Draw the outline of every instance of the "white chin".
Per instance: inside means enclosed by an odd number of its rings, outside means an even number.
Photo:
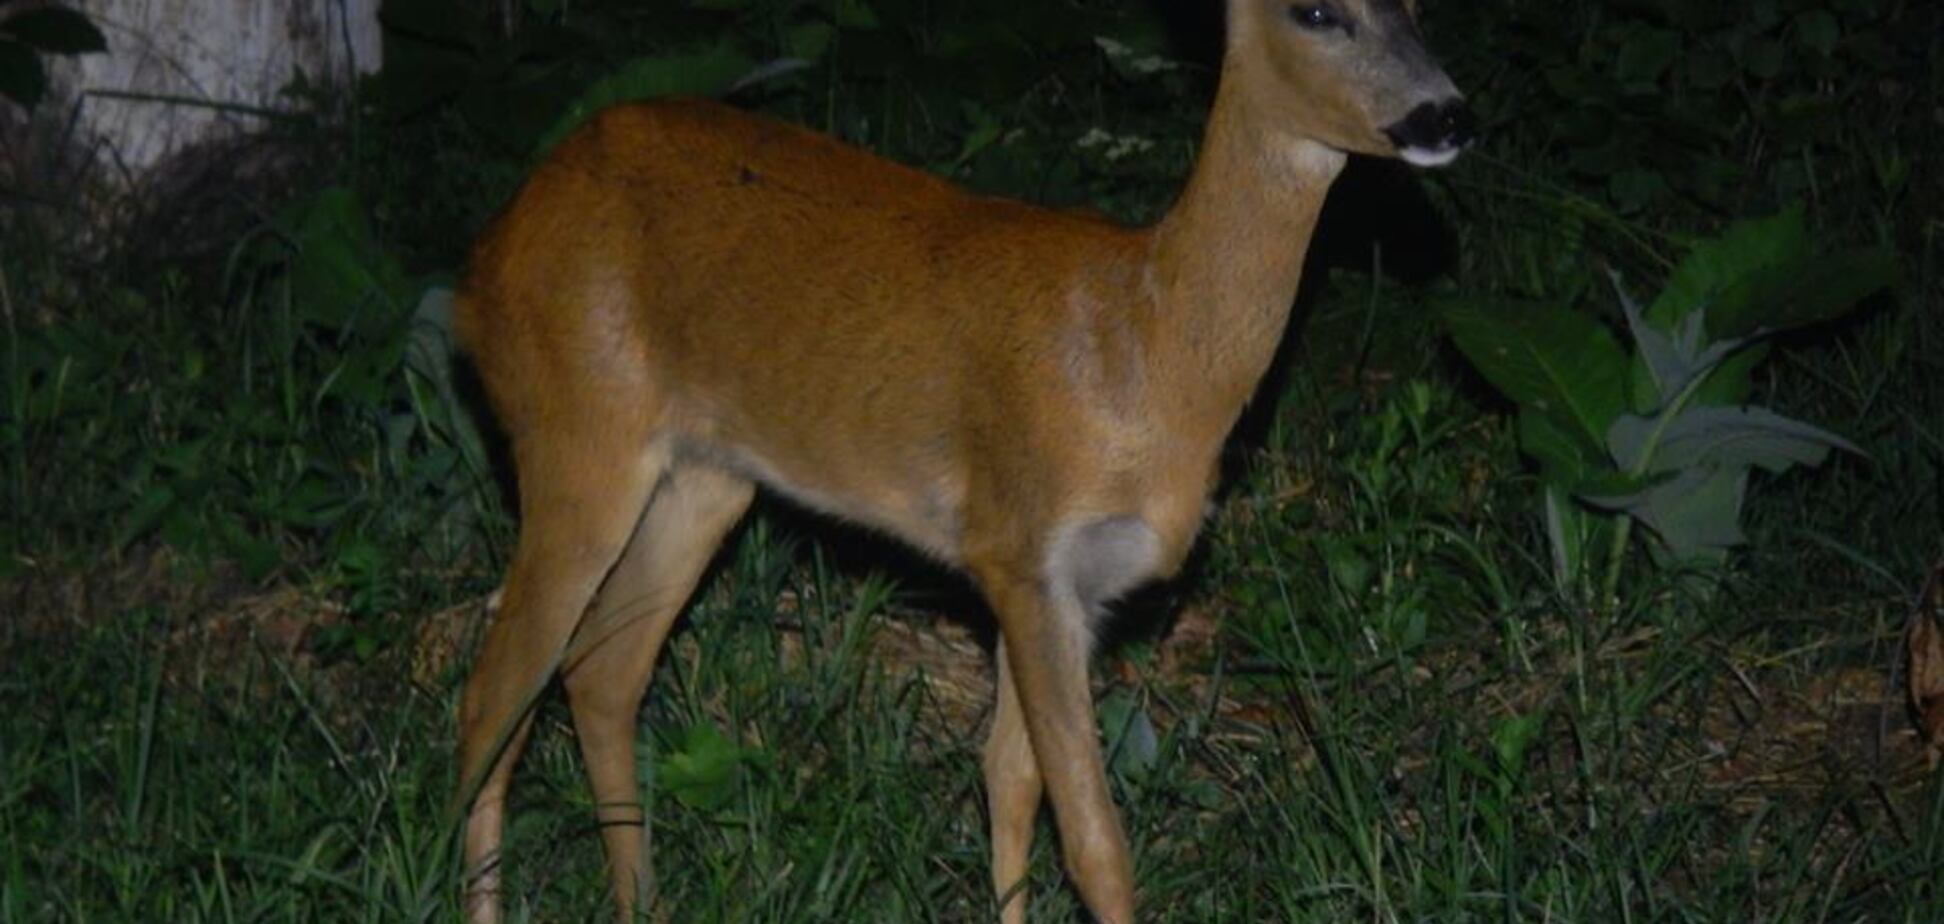
[[[1406,162],[1419,167],[1432,168],[1441,167],[1449,164],[1457,158],[1462,149],[1454,146],[1436,149],[1430,149],[1415,147],[1407,147],[1399,150],[1399,156]]]

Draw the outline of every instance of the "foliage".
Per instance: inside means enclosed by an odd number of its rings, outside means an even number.
[[[1907,182],[1912,163],[1862,121],[1842,114],[1907,105],[1929,79],[1922,70],[1934,20],[1912,5],[1888,0],[1766,0],[1745,5],[1660,0],[1636,3],[1530,3],[1502,0],[1438,22],[1452,47],[1474,47],[1497,63],[1490,93],[1476,93],[1486,131],[1510,131],[1621,214],[1648,217],[1656,211],[1682,216],[1730,216],[1814,195],[1818,172],[1843,169],[1839,158],[1859,144],[1884,168],[1875,177],[1891,195]]]
[[[105,52],[108,44],[101,32],[84,14],[64,7],[49,6],[29,8],[0,16],[0,94],[27,110],[34,109],[44,96],[47,88],[47,77],[41,58],[45,55],[74,55]]]
[[[1544,510],[1557,582],[1569,590],[1588,574],[1601,539],[1612,548],[1604,564],[1603,600],[1617,588],[1630,522],[1640,522],[1657,538],[1656,561],[1678,567],[1720,566],[1730,548],[1746,541],[1739,524],[1751,468],[1778,474],[1794,465],[1818,466],[1831,447],[1861,452],[1841,437],[1746,404],[1758,338],[1835,317],[1892,281],[1892,258],[1880,249],[1819,257],[1812,254],[1799,209],[1769,219],[1738,224],[1718,238],[1698,242],[1651,306],[1641,308],[1614,279],[1634,349],[1627,351],[1603,325],[1562,305],[1516,304],[1488,308],[1464,302],[1444,314],[1455,343],[1490,382],[1519,405],[1521,448],[1541,465]]]
[[[1764,0],[1739,8],[1659,1],[1425,3],[1426,34],[1485,118],[1486,140],[1449,172],[1411,175],[1353,162],[1320,233],[1289,357],[1244,424],[1206,544],[1163,608],[1187,629],[1159,648],[1138,630],[1101,673],[1101,727],[1152,920],[1937,920],[1944,789],[1893,775],[1869,757],[1904,740],[1876,732],[1897,704],[1864,699],[1906,613],[1905,585],[1937,556],[1944,429],[1938,177],[1914,167],[1940,144],[1941,6],[1900,0]],[[1216,4],[914,0],[392,0],[386,71],[358,89],[347,123],[279,123],[295,147],[329,152],[290,188],[235,186],[257,226],[210,265],[74,257],[0,222],[0,662],[0,844],[0,919],[391,921],[458,917],[454,832],[440,823],[450,787],[451,684],[406,685],[407,642],[430,613],[475,598],[498,579],[511,529],[463,367],[446,349],[451,281],[468,242],[575,112],[656,92],[715,92],[989,192],[1144,220],[1176,194],[1212,87]],[[977,709],[942,709],[946,664],[878,657],[893,626],[929,639],[935,612],[979,620],[976,606],[900,559],[893,590],[871,545],[758,506],[671,643],[643,717],[643,763],[664,894],[701,921],[989,920]],[[1705,513],[1751,539],[1710,581],[1714,600],[1661,592],[1663,572],[1603,567],[1633,515],[1555,494],[1555,510],[1582,523],[1571,593],[1559,593],[1543,509],[1555,455],[1612,478],[1569,482],[1591,499],[1663,488],[1705,455],[1717,471],[1808,459],[1830,442],[1740,408],[1752,401],[1829,423],[1872,457],[1802,477],[1747,476],[1749,502]],[[515,919],[602,915],[602,869],[565,704],[548,697],[515,789],[507,890]],[[1479,337],[1524,337],[1564,394],[1510,416],[1451,353],[1426,308],[1456,295],[1490,316]],[[1033,858],[1033,919],[1078,919],[1045,817]],[[1448,225],[1452,257],[1345,229],[1367,215],[1388,228]],[[1877,287],[1885,265],[1858,241],[1896,249],[1895,295],[1837,323],[1802,325]],[[1611,306],[1592,264],[1665,283],[1655,300]],[[1587,586],[1617,578],[1605,620],[1577,619]],[[1750,440],[1702,447],[1668,438],[1728,425]],[[1801,201],[1801,210],[1717,235],[1732,219]],[[987,665],[970,653],[951,680],[977,693]],[[1414,210],[1372,200],[1372,189],[1410,192]],[[240,623],[237,647],[199,643]],[[1662,383],[1696,382],[1682,404]]]

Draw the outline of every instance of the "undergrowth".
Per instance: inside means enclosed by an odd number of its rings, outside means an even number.
[[[1893,676],[1911,593],[1944,550],[1944,326],[1939,177],[1918,164],[1944,140],[1944,25],[1932,5],[1891,0],[1770,0],[1728,13],[1702,3],[1428,3],[1425,32],[1484,117],[1485,143],[1447,173],[1357,162],[1328,209],[1285,354],[1231,446],[1228,481],[1190,574],[1128,613],[1136,629],[1100,662],[1102,716],[1149,919],[1160,921],[1511,920],[1927,921],[1944,914],[1944,790],[1919,772]],[[497,580],[513,531],[504,469],[463,369],[446,362],[441,298],[471,238],[562,124],[598,100],[669,90],[730,92],[730,97],[993,192],[1145,221],[1166,205],[1188,165],[1209,93],[1220,27],[1191,4],[986,4],[900,0],[525,3],[514,32],[427,0],[386,5],[394,57],[348,108],[353,124],[285,126],[289,144],[329,152],[288,191],[246,189],[254,230],[159,265],[131,249],[89,264],[23,212],[0,231],[0,920],[454,920],[457,909],[449,721],[463,662],[437,657]],[[683,921],[970,921],[990,918],[979,750],[988,624],[956,584],[864,540],[768,503],[735,536],[665,659],[643,720],[659,871]],[[1864,452],[1755,481],[1741,523],[1747,540],[1700,582],[1631,545],[1608,602],[1561,592],[1548,549],[1542,473],[1521,455],[1514,411],[1447,343],[1438,308],[1464,298],[1537,300],[1621,330],[1608,270],[1655,292],[1697,239],[1794,206],[1823,251],[1879,246],[1896,255],[1898,282],[1842,319],[1785,335],[1749,381],[1759,402],[1839,434]],[[605,907],[597,840],[566,712],[553,697],[515,787],[508,904],[514,920],[596,919]],[[1032,879],[1034,920],[1081,920],[1043,822]]]

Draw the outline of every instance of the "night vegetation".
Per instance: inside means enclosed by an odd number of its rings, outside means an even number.
[[[1944,918],[1944,789],[1928,771],[1901,692],[1903,636],[1925,576],[1944,565],[1944,264],[1944,8],[1918,0],[1425,2],[1424,32],[1481,117],[1482,145],[1443,173],[1359,160],[1332,195],[1284,354],[1229,447],[1229,477],[1189,575],[1128,605],[1121,640],[1099,662],[1101,717],[1150,921],[1486,920],[1929,921]],[[461,0],[392,0],[385,70],[347,98],[314,98],[316,118],[273,127],[283,166],[187,204],[157,202],[105,253],[37,206],[0,223],[0,921],[456,920],[460,890],[450,809],[452,713],[473,629],[511,546],[508,471],[465,367],[447,349],[448,289],[470,241],[541,152],[601,104],[669,93],[719,94],[991,192],[1143,222],[1169,203],[1192,160],[1220,46],[1215,2],[919,0],[525,0],[512,26]],[[978,752],[989,686],[989,622],[960,583],[878,541],[765,500],[729,545],[665,657],[643,718],[661,888],[690,921],[981,921],[991,918]],[[597,920],[607,905],[587,786],[556,696],[515,783],[508,910],[516,920]],[[1043,818],[1032,893],[1034,921],[1082,920]],[[0,37],[24,60],[63,48]]]

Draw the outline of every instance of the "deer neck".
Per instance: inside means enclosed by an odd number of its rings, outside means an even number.
[[[1246,76],[1226,71],[1208,122],[1198,159],[1182,195],[1167,215],[1152,229],[1152,277],[1156,290],[1154,333],[1182,365],[1183,380],[1205,384],[1204,398],[1228,407],[1222,426],[1231,424],[1267,369],[1287,325],[1304,260],[1326,193],[1342,167],[1346,156],[1319,143],[1280,131],[1258,114],[1248,95]]]

